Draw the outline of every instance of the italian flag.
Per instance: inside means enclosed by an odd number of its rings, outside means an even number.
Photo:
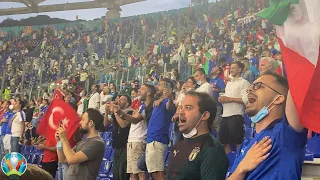
[[[146,25],[146,22],[143,18],[141,21],[141,25],[144,26]]]
[[[33,32],[33,40],[36,40],[38,37],[38,35],[36,31],[34,34]]]
[[[319,53],[320,31],[320,14],[318,13],[320,8],[320,0],[300,0],[288,1],[270,0],[270,7],[260,12],[258,16],[268,19],[274,24],[277,25],[276,28],[277,35],[281,50],[289,83],[291,93],[302,125],[310,130],[320,133],[320,85],[319,81],[320,77]]]
[[[235,19],[237,19],[242,15],[240,14],[241,12],[239,7],[235,12],[234,10],[233,17]]]
[[[86,43],[90,42],[91,39],[89,35],[86,35],[84,38],[84,40]]]
[[[155,54],[155,55],[160,54],[161,50],[161,46],[159,45],[154,45],[153,48],[152,53]]]
[[[204,21],[207,22],[211,22],[211,18],[208,16],[204,14],[203,13]]]
[[[119,23],[117,27],[117,31],[120,32],[121,24]]]
[[[58,37],[59,35],[59,31],[58,30],[54,30],[54,37]]]

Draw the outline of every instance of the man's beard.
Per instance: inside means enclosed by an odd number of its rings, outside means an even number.
[[[88,133],[89,130],[87,129],[83,129],[81,126],[80,131],[80,133],[83,135]]]

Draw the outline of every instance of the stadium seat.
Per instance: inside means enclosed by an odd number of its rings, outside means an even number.
[[[306,149],[307,153],[309,153],[313,154],[314,158],[320,158],[320,136],[315,136],[310,138],[309,138],[307,143],[307,147]]]
[[[107,139],[105,142],[105,148],[108,148],[112,146],[112,139]]]
[[[102,137],[104,140],[105,141],[111,138],[111,134],[113,133],[109,132],[104,132]]]
[[[104,132],[99,132],[99,134],[102,138],[104,133]]]
[[[174,123],[171,123],[169,129],[169,139],[172,140],[174,139]]]
[[[245,133],[244,138],[248,140],[252,139],[254,135],[254,128],[249,127],[245,127],[244,129]]]
[[[227,154],[227,155],[229,162],[229,170],[233,165],[234,161],[236,157],[236,152],[231,152]]]
[[[110,156],[113,155],[113,149],[110,147],[105,149],[104,158],[106,160],[110,159]]]
[[[171,151],[167,151],[165,155],[165,167],[168,167],[168,165],[170,157]]]
[[[314,159],[314,155],[312,154],[305,154],[305,156],[304,160],[307,161],[313,161]]]
[[[103,160],[100,167],[99,174],[100,179],[102,178],[106,178],[108,177],[112,167],[112,162],[107,160]]]

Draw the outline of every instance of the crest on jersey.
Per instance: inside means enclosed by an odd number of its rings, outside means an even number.
[[[188,161],[192,161],[195,160],[200,151],[200,148],[199,147],[195,147],[190,154],[188,159],[190,160]]]

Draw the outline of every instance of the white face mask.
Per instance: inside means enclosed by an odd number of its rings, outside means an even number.
[[[11,110],[13,110],[14,106],[12,105],[10,105],[9,108]]]
[[[202,115],[198,121],[196,125],[190,132],[186,134],[187,133],[182,133],[183,137],[189,139],[196,135],[197,133],[197,129],[201,126],[204,121],[202,121],[202,118],[204,114],[202,114]],[[201,121],[201,123],[198,127],[198,125]]]

